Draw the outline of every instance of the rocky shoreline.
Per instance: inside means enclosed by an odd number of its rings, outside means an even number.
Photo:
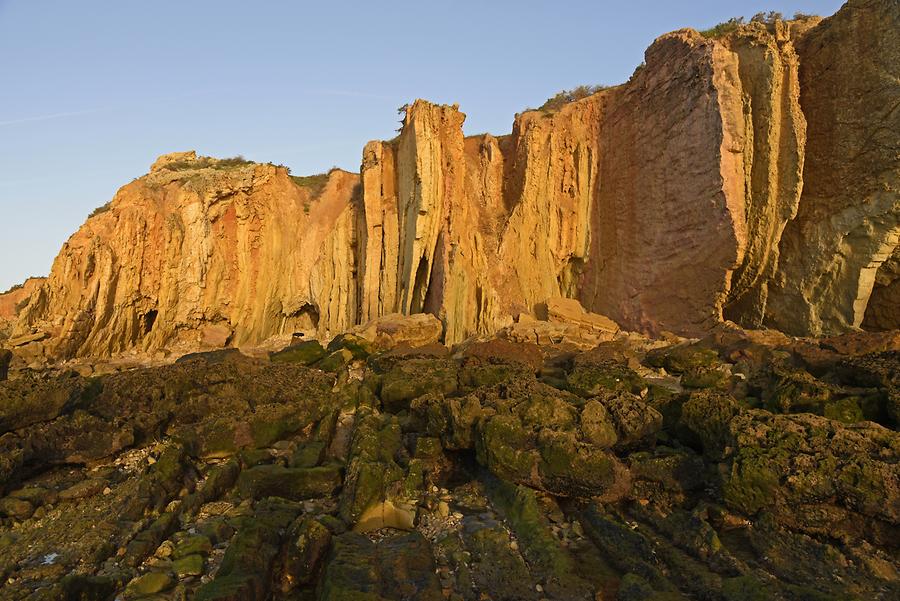
[[[900,434],[900,340],[895,333],[846,335],[821,342],[724,326],[702,340],[655,341],[623,332],[585,351],[568,342],[541,344],[489,337],[446,348],[419,322],[410,331],[420,346],[382,337],[378,343],[348,333],[323,348],[317,341],[298,342],[264,359],[231,350],[189,355],[173,364],[92,377],[56,371],[17,371],[0,388],[0,566],[3,599],[389,600],[648,599],[894,599],[900,592]]]

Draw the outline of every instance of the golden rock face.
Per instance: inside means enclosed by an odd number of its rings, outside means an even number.
[[[105,356],[131,351],[154,354],[180,349],[272,345],[298,333],[325,339],[385,315],[429,313],[439,318],[447,344],[511,328],[520,315],[539,317],[551,299],[574,299],[589,313],[608,317],[625,330],[698,335],[726,319],[747,327],[769,326],[797,335],[825,335],[859,327],[890,330],[900,323],[898,249],[900,232],[900,160],[896,152],[900,130],[900,9],[894,1],[852,0],[831,19],[747,24],[713,39],[687,29],[661,36],[646,52],[646,64],[627,82],[553,109],[517,114],[509,136],[463,136],[464,115],[455,107],[418,100],[408,107],[399,137],[365,145],[360,175],[336,170],[327,175],[292,179],[284,168],[180,152],[159,157],[147,175],[121,188],[107,209],[90,218],[63,247],[48,279],[14,300],[1,296],[6,335],[27,359]]]

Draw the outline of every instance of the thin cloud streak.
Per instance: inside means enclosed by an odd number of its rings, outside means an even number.
[[[117,105],[77,111],[62,112],[21,118],[3,121],[0,121],[0,127],[36,122],[69,117],[78,116],[123,110],[160,103],[170,102],[176,100],[222,92],[228,90],[206,90],[150,99],[136,103]]]
[[[49,120],[95,113],[100,112],[105,109],[92,109],[90,110],[64,112],[28,117],[4,121],[0,121],[0,127],[12,125]]]

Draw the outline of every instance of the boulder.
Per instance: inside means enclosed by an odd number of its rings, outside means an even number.
[[[353,333],[357,336],[373,343],[376,349],[388,349],[403,345],[414,347],[419,347],[439,342],[443,333],[443,326],[437,318],[427,313],[419,313],[411,315],[404,315],[395,313],[382,316],[372,320],[354,329]]]

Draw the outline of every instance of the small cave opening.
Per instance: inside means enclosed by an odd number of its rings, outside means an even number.
[[[874,285],[867,304],[861,326],[866,331],[886,331],[900,328],[900,245],[898,245],[891,256],[881,264],[876,273]]]
[[[429,270],[428,261],[426,257],[422,257],[419,262],[416,272],[412,292],[409,314],[419,313],[423,311],[427,289]]]
[[[158,315],[158,311],[154,309],[149,311],[142,316],[142,331],[144,336],[148,335],[152,330]]]
[[[318,308],[313,304],[309,303],[305,303],[298,309],[287,316],[294,339],[315,338],[318,332],[318,328],[320,319],[320,314]]]

